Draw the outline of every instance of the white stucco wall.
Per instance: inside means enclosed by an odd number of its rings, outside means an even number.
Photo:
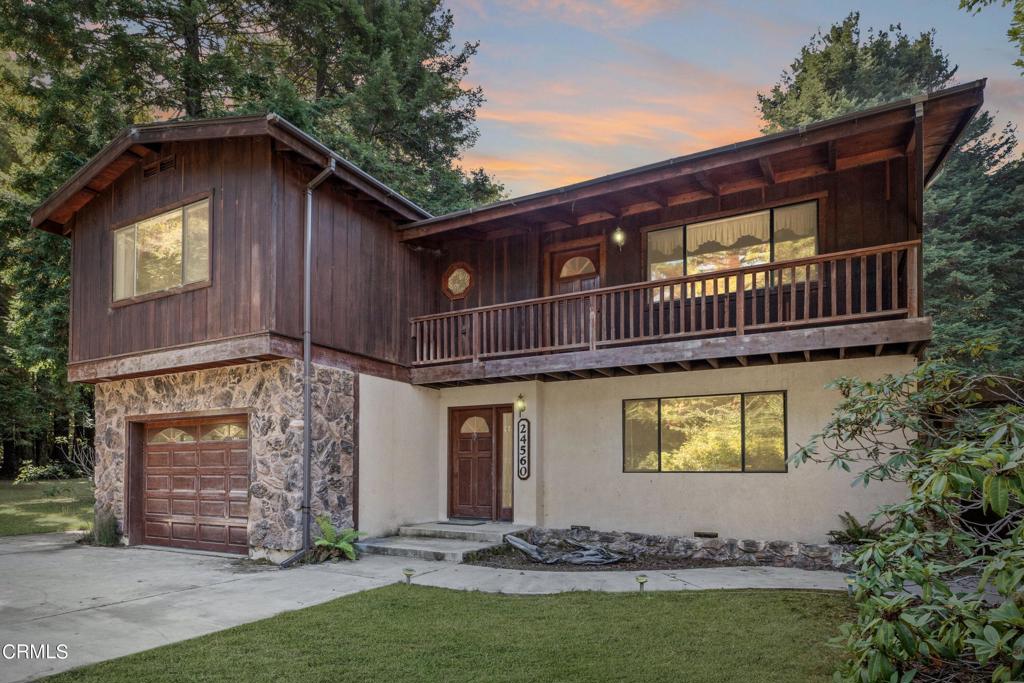
[[[439,474],[436,454],[439,396],[438,391],[360,373],[358,395],[358,490],[358,518],[360,530],[374,536],[392,533],[402,524],[433,521],[438,519],[439,497],[445,495],[445,489],[438,488]]]
[[[846,510],[863,519],[880,504],[900,499],[899,486],[874,484],[866,488],[849,486],[854,475],[811,463],[782,474],[731,473],[727,474],[685,473],[641,474],[622,472],[622,399],[778,390],[787,390],[788,447],[792,452],[825,424],[840,396],[823,387],[833,379],[847,374],[869,378],[912,369],[914,358],[903,356],[779,365],[547,383],[530,382],[441,389],[432,435],[436,443],[437,518],[444,518],[446,497],[447,413],[449,407],[513,402],[520,392],[526,397],[533,430],[533,471],[529,481],[515,481],[515,521],[549,527],[588,525],[595,529],[690,535],[696,530],[719,532],[719,536],[823,542],[829,530],[837,527],[836,514]]]

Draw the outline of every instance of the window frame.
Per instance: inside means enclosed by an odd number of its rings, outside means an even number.
[[[117,308],[137,303],[170,296],[211,286],[213,282],[215,215],[214,189],[185,197],[175,202],[161,206],[131,219],[112,224],[109,229],[110,241],[110,308]],[[115,234],[119,231],[163,214],[178,210],[184,211],[186,207],[204,201],[208,202],[208,232],[207,247],[209,268],[205,279],[147,293],[118,299],[114,299],[115,285],[115,266],[114,251],[116,247]],[[183,240],[182,245],[182,267],[184,270],[184,255],[185,249]],[[184,238],[185,224],[183,219],[182,228]],[[136,251],[134,258],[138,259]]]
[[[774,475],[788,473],[789,440],[788,423],[788,391],[783,389],[771,389],[767,390],[682,395],[678,396],[633,397],[621,399],[621,474],[653,475],[672,474],[738,474],[757,475],[761,474]],[[661,410],[663,400],[710,398],[720,396],[740,396],[740,421],[741,429],[740,470],[662,470],[662,437]],[[747,471],[746,466],[746,396],[761,394],[781,394],[783,403],[783,427],[784,467],[780,470],[759,470]],[[658,468],[654,470],[631,470],[626,468],[626,405],[628,401],[658,401],[658,421],[657,425],[658,453]]]
[[[683,274],[676,277],[688,277],[686,258],[686,230],[688,226],[712,221],[733,218],[769,210],[769,241],[770,257],[769,264],[775,263],[775,246],[774,213],[776,209],[814,202],[816,206],[815,255],[820,255],[825,232],[824,227],[825,208],[828,197],[827,191],[812,194],[769,202],[765,202],[739,210],[718,211],[650,225],[642,228],[642,242],[639,256],[644,283],[659,282],[650,278],[650,264],[648,256],[649,244],[648,233],[671,229],[680,229],[683,233]],[[709,271],[708,276],[715,271]]]

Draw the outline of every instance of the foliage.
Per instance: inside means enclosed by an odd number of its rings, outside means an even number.
[[[768,93],[758,93],[758,107],[765,123],[762,132],[769,133],[840,115],[847,112],[940,88],[951,81],[956,71],[945,54],[934,43],[934,32],[925,32],[913,37],[904,33],[898,23],[883,31],[871,29],[862,37],[859,12],[852,12],[843,20],[816,34],[782,75],[780,81]]]
[[[18,484],[43,480],[56,480],[69,478],[75,474],[68,466],[58,463],[51,463],[44,465],[36,465],[30,461],[23,461],[19,469],[13,484]]]
[[[89,440],[80,438],[57,437],[55,440],[69,466],[74,469],[78,476],[87,477],[90,481],[94,481],[95,475],[95,463],[96,457],[95,448]]]
[[[987,360],[1001,373],[1024,377],[1024,339],[1019,332],[1024,326],[1024,309],[1018,301],[1024,286],[1024,161],[1017,151],[1018,140],[1012,126],[996,132],[992,115],[982,111],[966,129],[956,152],[949,156],[943,170],[925,195],[926,236],[924,246],[925,305],[927,313],[934,318],[933,352],[949,354],[973,338],[982,337],[995,342],[999,347]]]
[[[842,524],[842,529],[830,531],[828,535],[832,543],[843,545],[860,545],[869,541],[874,541],[879,539],[883,530],[883,524],[870,521],[861,523],[855,516],[848,512],[843,512],[838,516]]]
[[[92,528],[88,535],[89,542],[95,545],[107,547],[114,547],[120,545],[120,535],[117,520],[113,513],[108,510],[99,510],[95,514]]]
[[[951,357],[968,339],[982,337],[998,343],[999,351],[988,359],[999,373],[1012,374],[1024,373],[1024,344],[1018,331],[1024,326],[1024,310],[1016,300],[1024,280],[1024,269],[1019,268],[1024,247],[1024,164],[1017,149],[1017,137],[1011,125],[996,133],[992,114],[983,111],[978,114],[947,158],[942,171],[925,193],[924,288],[926,313],[934,318],[934,338],[928,350],[933,357]],[[887,31],[868,30],[863,37],[857,12],[853,14],[813,37],[771,91],[757,95],[765,132],[796,126],[893,99],[926,92],[952,84],[957,68],[935,43],[933,31],[910,37],[895,25]]]
[[[1005,7],[1012,5],[1011,25],[1007,31],[1007,37],[1018,46],[1020,57],[1013,63],[1024,71],[1024,0],[960,0],[960,8],[975,14],[979,13],[983,8],[998,3]]]
[[[877,515],[891,521],[876,540],[868,540],[851,554],[856,567],[855,595],[859,612],[857,622],[845,625],[838,641],[847,656],[835,679],[852,682],[897,681],[1012,681],[1024,676],[1024,488],[1024,397],[1007,378],[973,374],[943,360],[932,360],[906,375],[887,376],[877,381],[841,379],[834,384],[843,397],[832,419],[819,434],[793,457],[797,465],[811,459],[855,473],[859,483],[894,481],[907,485],[906,500],[879,508]]]
[[[319,561],[344,557],[353,561],[357,559],[357,550],[354,544],[362,536],[367,534],[351,529],[336,529],[328,515],[320,515],[315,520],[320,530],[321,536],[315,540],[315,559]]]

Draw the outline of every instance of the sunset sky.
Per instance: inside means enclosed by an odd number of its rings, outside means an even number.
[[[994,6],[976,17],[957,10],[958,0],[864,0],[854,5],[830,0],[793,0],[771,4],[738,0],[448,0],[456,19],[456,39],[481,41],[468,81],[483,87],[487,102],[479,112],[480,141],[463,159],[467,167],[482,166],[503,182],[513,197],[756,136],[760,127],[755,92],[768,89],[815,31],[845,17],[853,8],[862,11],[862,26],[885,27],[898,22],[911,35],[935,27],[937,43],[959,67],[957,82],[989,77],[985,106],[998,112],[998,120],[1024,123],[1024,78],[1012,64],[1017,53],[1006,37],[1010,9]]]

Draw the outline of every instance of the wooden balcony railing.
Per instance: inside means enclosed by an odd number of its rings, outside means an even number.
[[[416,366],[600,348],[713,336],[741,335],[802,326],[823,326],[870,319],[918,315],[918,264],[920,241],[912,241],[743,268],[578,292],[412,318]]]

